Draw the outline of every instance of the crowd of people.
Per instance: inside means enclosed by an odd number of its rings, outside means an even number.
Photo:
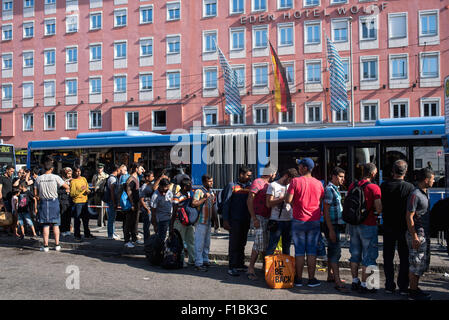
[[[345,181],[345,171],[338,167],[333,168],[330,181],[325,185],[311,175],[315,164],[309,157],[297,161],[297,167],[278,173],[275,168],[267,166],[260,177],[252,181],[252,170],[244,165],[239,170],[238,180],[227,185],[218,196],[213,190],[214,184],[213,178],[206,174],[202,176],[202,186],[193,191],[191,178],[182,172],[171,180],[164,170],[156,175],[151,171],[146,171],[141,163],[133,163],[129,169],[124,165],[113,165],[110,175],[104,172],[104,165],[98,164],[91,189],[79,166],[63,168],[61,176],[54,174],[54,162],[49,156],[43,163],[42,169],[19,170],[17,178],[13,179],[14,167],[8,167],[0,180],[1,207],[13,213],[14,221],[9,232],[19,238],[25,237],[25,223],[30,227],[33,239],[42,233],[43,243],[41,251],[48,252],[50,226],[53,230],[56,251],[61,250],[60,237],[72,235],[72,216],[75,241],[81,242],[81,221],[83,225],[84,239],[95,239],[89,228],[88,196],[93,191],[96,204],[104,203],[107,208],[107,233],[110,240],[121,240],[114,227],[118,209],[124,212],[123,237],[125,248],[132,248],[149,240],[151,224],[156,235],[162,240],[176,228],[181,235],[187,253],[188,265],[194,266],[197,271],[206,272],[211,265],[209,254],[212,227],[218,228],[220,215],[223,220],[223,227],[229,231],[229,276],[239,276],[243,271],[250,280],[257,280],[255,265],[259,256],[272,255],[281,243],[282,253],[290,255],[290,246],[294,244],[296,273],[294,286],[303,286],[303,268],[307,265],[307,287],[317,287],[321,283],[315,278],[316,262],[323,232],[327,241],[328,282],[335,282],[335,289],[341,292],[356,291],[362,293],[373,293],[377,290],[366,284],[379,255],[378,242],[378,216],[382,214],[384,231],[383,254],[386,292],[408,295],[410,299],[428,300],[431,296],[419,289],[419,279],[430,265],[429,189],[434,183],[434,173],[427,167],[418,172],[416,187],[405,181],[407,163],[402,159],[394,163],[391,179],[378,186],[375,182],[377,167],[371,163],[363,164],[363,177],[349,185],[348,192],[359,188],[363,193],[366,216],[360,224],[349,225],[352,284],[348,287],[340,276],[341,238],[347,227],[344,220],[341,188]],[[184,225],[177,212],[187,203],[198,210],[198,219],[194,225]],[[251,224],[256,232],[249,265],[245,266],[245,248]],[[393,260],[397,248],[400,259],[399,274],[395,283]],[[140,214],[143,222],[143,241],[139,239],[138,224]],[[106,217],[99,214],[98,222],[102,223]]]

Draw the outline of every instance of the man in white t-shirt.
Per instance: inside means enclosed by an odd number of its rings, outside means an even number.
[[[271,209],[271,217],[268,225],[269,231],[269,241],[266,254],[271,255],[273,254],[280,239],[282,236],[282,253],[289,255],[290,253],[291,237],[291,231],[292,209],[291,205],[284,202],[284,198],[289,184],[292,179],[298,176],[298,172],[294,167],[283,172],[280,179],[269,184],[266,195],[266,206]]]

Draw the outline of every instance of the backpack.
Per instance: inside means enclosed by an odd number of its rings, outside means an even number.
[[[20,194],[18,198],[18,208],[23,209],[27,208],[28,204],[28,199],[27,194]]]
[[[352,225],[359,225],[365,221],[369,213],[366,209],[366,201],[364,192],[365,188],[371,182],[367,182],[360,186],[359,185],[358,181],[355,181],[353,189],[347,194],[344,201],[342,217],[345,222]]]
[[[102,201],[106,203],[108,203],[112,200],[110,194],[109,181],[111,180],[108,180],[115,177],[114,176],[111,174],[106,180],[102,189]],[[116,189],[118,184],[117,178],[116,176],[115,178],[116,180]]]
[[[154,234],[149,237],[147,244],[145,244],[144,249],[145,254],[147,259],[150,263],[152,265],[161,265],[162,260],[164,255],[164,243],[157,234]]]
[[[199,212],[197,208],[192,207],[192,197],[190,197],[190,198],[184,201],[183,206],[178,208],[177,212],[177,216],[182,225],[189,226],[194,225],[197,221],[199,217]]]
[[[162,267],[166,269],[179,269],[183,267],[183,253],[184,247],[182,238],[178,230],[174,229],[172,235],[167,237],[164,244],[164,252],[161,264]]]

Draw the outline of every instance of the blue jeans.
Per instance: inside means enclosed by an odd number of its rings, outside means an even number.
[[[376,260],[378,256],[378,226],[367,226],[362,224],[360,225],[349,225],[350,245],[350,249],[351,257],[349,261],[354,263],[361,264],[366,267],[372,265],[376,265]]]
[[[317,256],[317,251],[318,241],[320,233],[320,221],[309,221],[305,222],[293,219],[292,224],[292,235],[294,243],[295,249],[295,256],[305,256],[306,254],[309,256]]]
[[[81,237],[81,219],[83,223],[84,232],[84,236],[88,236],[90,235],[89,222],[89,215],[87,209],[87,203],[75,203],[75,207],[74,226],[74,235],[77,239]]]
[[[290,256],[290,250],[292,235],[292,221],[278,221],[278,228],[274,231],[270,231],[268,245],[266,253],[268,255],[272,255],[274,252],[281,236],[282,236],[282,253]]]
[[[29,212],[19,212],[18,215],[18,221],[21,227],[22,226],[24,225],[24,219],[29,227],[33,227],[34,226],[32,221],[31,216]]]
[[[336,236],[336,242],[332,242],[329,237],[329,231],[327,227],[327,225],[325,225],[325,231],[324,231],[328,244],[328,250],[327,254],[328,260],[331,263],[338,263],[341,257],[341,233],[345,233],[345,225],[332,225]]]
[[[211,224],[210,222],[206,224],[198,223],[195,228],[195,265],[200,267],[204,263],[209,263],[210,236],[211,234]]]
[[[149,240],[150,234],[150,230],[151,212],[150,214],[146,211],[148,210],[143,209],[141,212],[143,224],[143,226],[144,242],[146,242],[148,238]]]
[[[170,225],[170,220],[165,220],[167,221],[161,221],[157,222],[157,227],[158,231],[157,233],[159,237],[163,242],[165,239],[166,234],[169,229]]]
[[[115,228],[116,212],[114,207],[112,203],[107,203],[108,206],[107,211],[107,229],[108,237],[112,238],[115,232]]]

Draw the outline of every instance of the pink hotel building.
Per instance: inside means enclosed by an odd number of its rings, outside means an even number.
[[[350,125],[353,117],[355,125],[372,125],[377,119],[386,118],[440,116],[444,114],[442,81],[449,73],[449,64],[442,63],[449,59],[449,0],[398,0],[394,1],[334,0],[14,0],[1,0],[1,78],[0,139],[19,148],[26,148],[28,141],[74,137],[81,132],[137,130],[168,133],[178,128],[191,129],[195,120],[204,126],[220,129],[232,127],[286,127]],[[329,75],[327,71],[326,35],[332,39],[343,59],[347,75],[348,97],[353,92],[353,114],[331,111],[329,105]],[[237,71],[244,115],[231,117],[224,112],[224,83],[215,45],[221,48],[232,67]],[[293,106],[288,112],[279,115],[274,109],[273,79],[268,40],[272,43],[287,71]],[[353,54],[352,73],[350,59],[351,42]]]

